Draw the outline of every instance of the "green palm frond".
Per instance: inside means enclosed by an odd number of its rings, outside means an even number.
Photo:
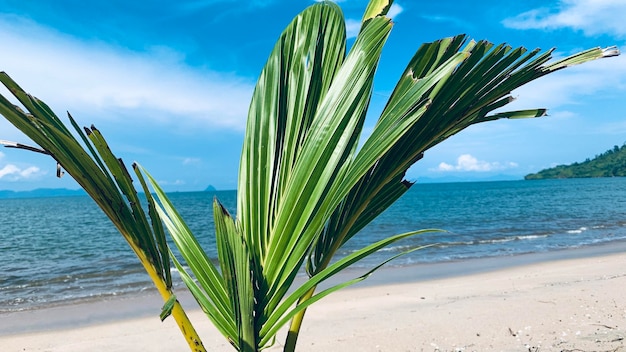
[[[172,292],[172,281],[170,270],[169,253],[161,220],[155,210],[154,204],[149,196],[149,213],[146,215],[125,164],[112,153],[103,137],[95,127],[80,129],[68,113],[70,123],[81,140],[77,140],[69,130],[45,103],[26,93],[5,72],[0,72],[0,81],[28,111],[27,113],[0,94],[0,113],[10,122],[42,148],[26,146],[20,143],[4,142],[7,146],[48,154],[73,177],[109,218],[126,240],[139,259],[166,303],[161,316],[173,315],[190,346],[203,350],[201,341],[180,305]],[[138,173],[144,191],[147,186]]]
[[[323,232],[308,262],[309,275],[314,275],[317,270],[326,266],[339,247],[410,188],[411,183],[403,179],[408,168],[421,158],[426,150],[473,124],[504,118],[524,118],[545,116],[545,109],[502,112],[489,115],[493,111],[501,108],[512,101],[511,91],[531,81],[569,65],[585,62],[603,56],[603,50],[594,49],[575,55],[556,64],[545,65],[550,59],[550,51],[537,57],[538,50],[527,53],[524,48],[513,49],[503,44],[496,46],[484,41],[476,43],[470,42],[465,48],[461,48],[466,39],[464,34],[423,45],[417,52],[403,73],[371,136],[366,142],[359,154],[369,153],[368,144],[379,146],[388,139],[387,133],[398,130],[398,126],[414,108],[411,104],[425,98],[431,102],[428,108],[400,139],[382,156],[351,190],[351,194],[338,206]],[[438,87],[430,92],[418,85],[458,51],[468,53],[467,57],[445,81],[441,80]],[[387,201],[380,203],[379,198]]]

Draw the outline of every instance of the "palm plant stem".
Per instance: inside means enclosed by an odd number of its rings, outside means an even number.
[[[129,242],[152,281],[165,302],[175,299],[171,314],[189,346],[191,351],[198,352],[205,352],[206,350],[199,336],[181,305],[179,301],[175,297],[172,291],[167,286],[143,252],[135,248],[134,244]]]
[[[302,324],[306,311],[306,309],[303,309],[294,316],[291,321],[289,328],[288,333],[283,351],[286,352],[294,352],[296,347],[297,341]],[[298,305],[312,297],[316,290],[316,286],[305,293],[298,301]]]

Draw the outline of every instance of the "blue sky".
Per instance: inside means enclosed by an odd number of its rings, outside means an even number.
[[[62,118],[69,110],[81,125],[94,125],[103,132],[115,153],[129,163],[136,160],[152,173],[167,191],[200,191],[210,184],[220,189],[234,189],[249,100],[257,77],[279,34],[294,16],[314,1],[259,0],[133,1],[86,1],[68,0],[46,1],[0,0],[0,69],[13,77],[24,89],[48,103]],[[424,158],[409,170],[407,177],[416,181],[458,177],[477,180],[493,177],[522,178],[525,174],[555,165],[580,161],[626,142],[626,54],[557,72],[513,93],[517,99],[509,109],[549,107],[549,116],[541,119],[502,121],[473,126],[427,152]],[[391,11],[395,24],[387,44],[376,77],[370,120],[365,128],[370,128],[411,56],[421,43],[465,32],[472,38],[530,48],[557,48],[555,56],[564,56],[586,48],[616,45],[623,51],[626,38],[626,3],[622,0],[539,0],[517,1],[398,0]],[[55,178],[56,164],[46,156],[5,148],[0,149],[0,189],[27,190],[37,188],[78,187],[69,177]],[[351,36],[368,1],[346,0],[340,1]],[[2,119],[0,123],[0,139],[29,143],[25,137]]]

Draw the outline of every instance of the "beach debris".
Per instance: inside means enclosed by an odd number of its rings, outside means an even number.
[[[590,324],[592,325],[604,327],[608,329],[612,329],[611,330],[618,328],[616,327],[615,327],[599,323],[593,323],[595,324]]]

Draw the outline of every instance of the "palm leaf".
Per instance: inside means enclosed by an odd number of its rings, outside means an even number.
[[[233,220],[226,210],[216,199],[214,205],[214,211],[217,245],[220,256],[220,263],[226,284],[228,288],[230,301],[234,311],[234,315],[238,330],[238,349],[244,351],[255,351],[257,344],[257,332],[255,328],[255,318],[256,314],[255,307],[254,281],[251,275],[251,259],[247,246]]]
[[[87,150],[81,144],[46,104],[24,92],[6,73],[0,72],[0,81],[18,100],[27,109],[27,113],[0,94],[0,113],[10,122],[42,148],[26,147],[22,149],[40,151],[53,157],[81,186],[109,218],[126,240],[139,259],[166,303],[162,311],[162,317],[172,314],[189,345],[200,350],[204,350],[200,339],[171,290],[172,285],[167,247],[160,219],[151,206],[149,212],[150,222],[144,211],[137,193],[132,184],[132,179],[123,162],[114,156],[100,132],[94,127],[81,131],[69,113],[68,118]],[[23,146],[18,143],[9,143],[15,147]]]
[[[265,325],[261,330],[261,335],[267,338],[275,335],[281,327],[297,314],[321,298],[333,292],[359,282],[365,279],[385,264],[398,257],[430,246],[420,246],[398,254],[387,259],[357,278],[335,285],[316,295],[306,300],[298,302],[308,291],[366,257],[392,244],[407,238],[430,232],[441,232],[441,230],[431,229],[424,229],[391,236],[383,239],[358,250],[332,264],[297,288],[293,293],[289,294],[273,312]]]
[[[138,165],[139,170],[145,174],[159,202],[155,208],[172,238],[176,246],[198,282],[196,283],[173,255],[171,256],[188,287],[203,310],[218,329],[232,343],[238,347],[237,318],[229,294],[226,280],[200,245],[183,219],[173,205],[163,190],[149,173]]]
[[[370,138],[361,151],[367,153],[366,146],[371,141],[373,145],[378,145],[388,137],[383,134],[387,129],[396,130],[398,121],[403,121],[407,108],[402,106],[403,101],[415,101],[416,97],[427,96],[431,103],[426,112],[410,126],[410,130],[387,151],[352,190],[347,199],[358,199],[358,201],[343,203],[335,209],[334,218],[342,220],[329,221],[309,260],[309,271],[311,275],[328,264],[339,247],[365,225],[366,221],[356,221],[366,213],[371,220],[395,200],[390,198],[384,207],[374,200],[393,189],[406,190],[411,184],[402,179],[407,169],[419,159],[426,150],[473,124],[503,118],[514,118],[537,117],[545,115],[545,109],[537,109],[499,113],[487,116],[492,111],[502,107],[511,101],[510,95],[511,91],[535,79],[566,66],[603,57],[603,51],[599,49],[590,50],[548,66],[543,66],[550,58],[549,51],[532,60],[539,52],[535,51],[525,54],[525,48],[512,49],[504,44],[496,46],[484,41],[469,44],[463,51],[469,55],[446,80],[439,80],[440,86],[432,90],[422,88],[417,85],[459,50],[465,40],[465,36],[456,36],[424,45],[418,50],[401,77]],[[396,192],[394,198],[400,197],[404,192]],[[368,208],[367,204],[375,204],[377,208]],[[377,140],[379,130],[384,137]]]

